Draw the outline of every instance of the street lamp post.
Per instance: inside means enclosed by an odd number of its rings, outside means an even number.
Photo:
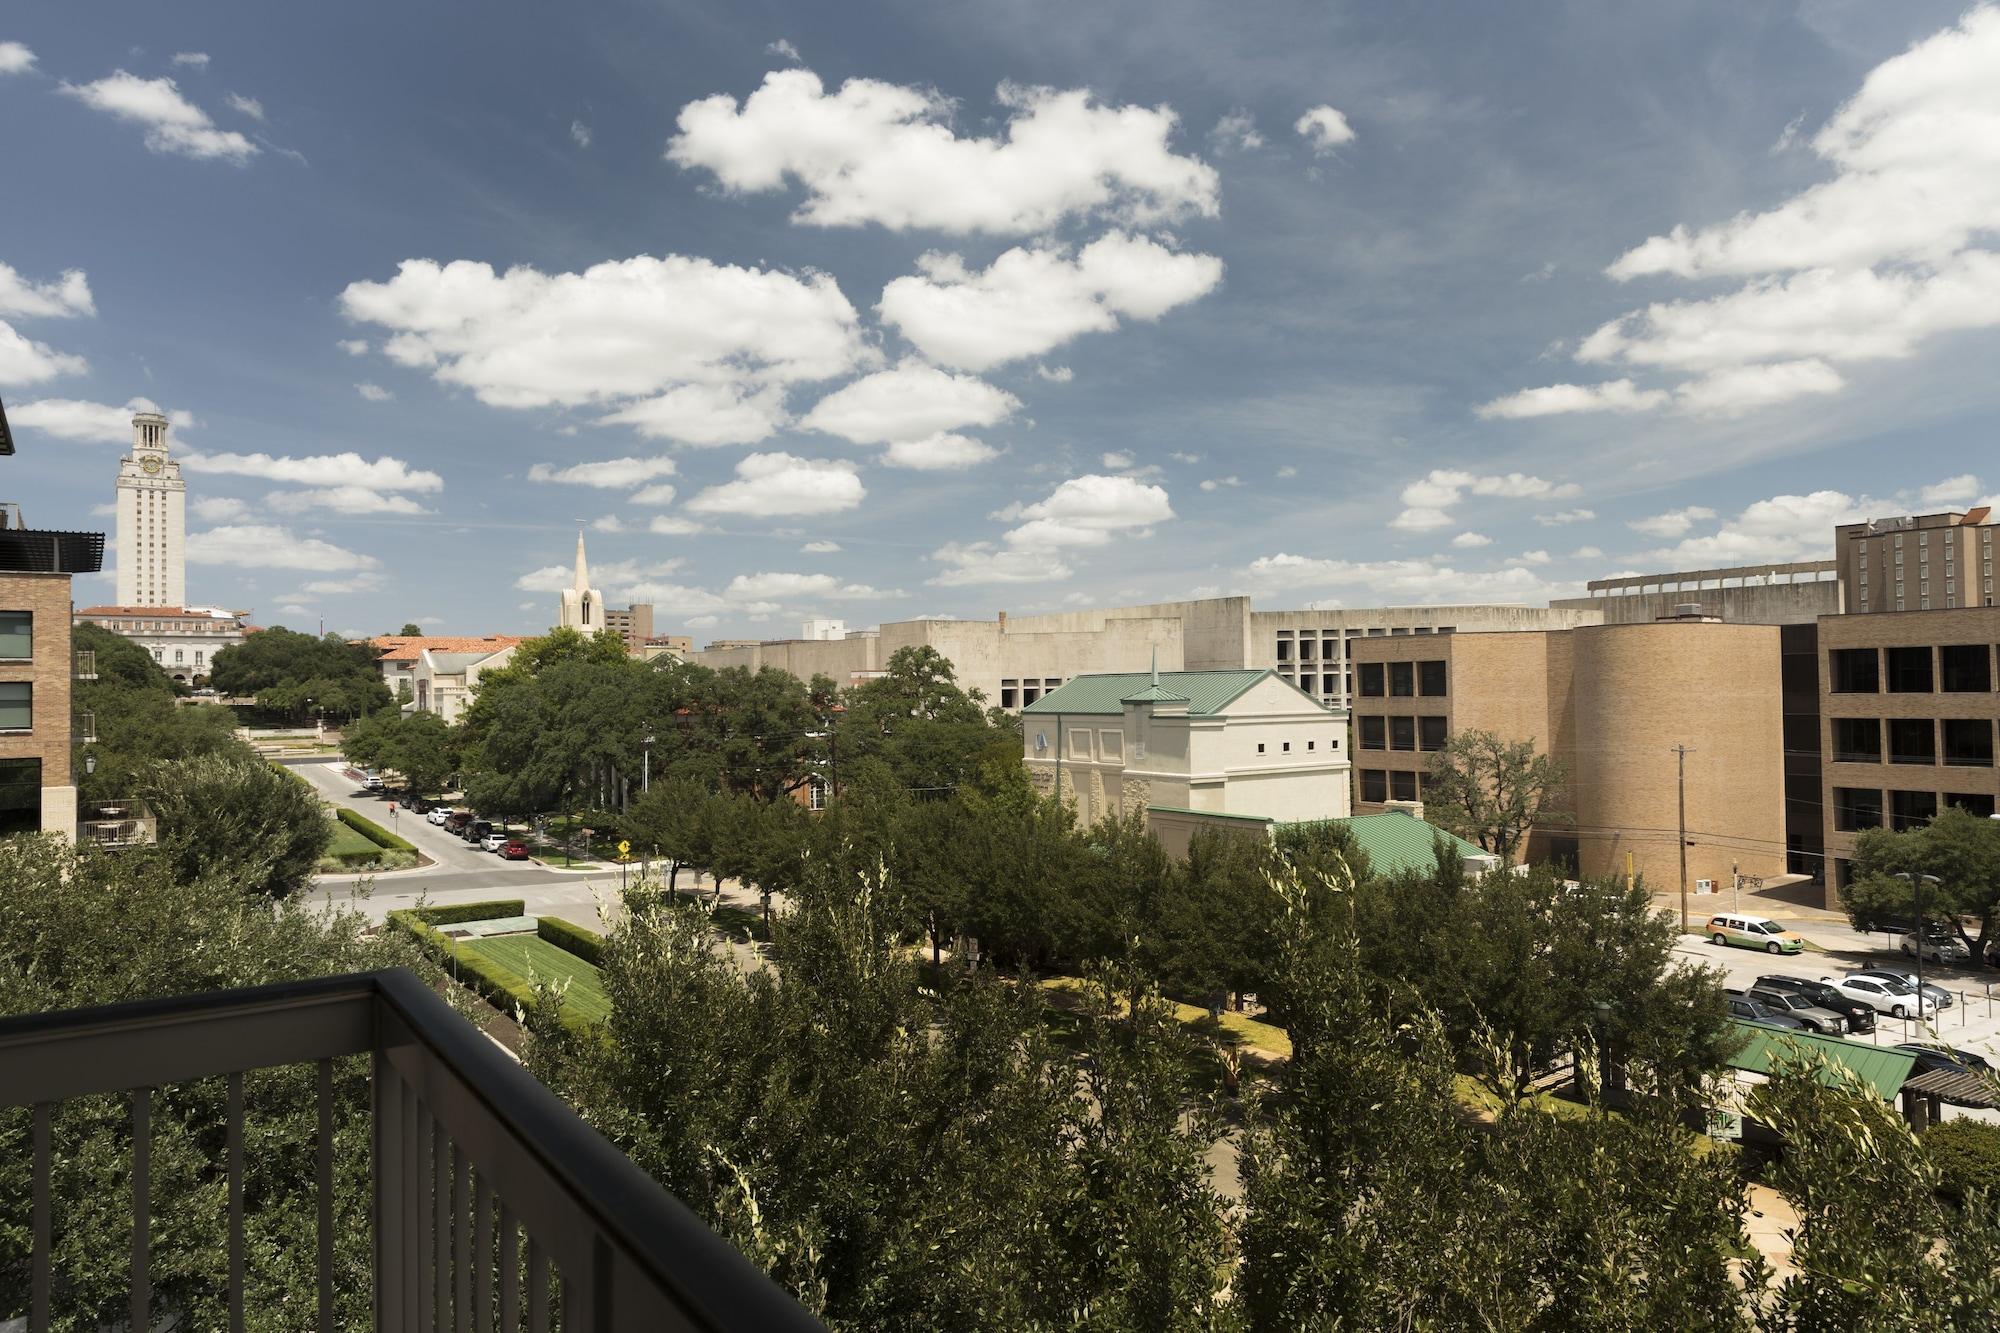
[[[654,735],[648,734],[643,738],[642,765],[642,795],[649,791],[650,779],[650,750],[656,739]]]
[[[1896,872],[1895,877],[1902,878],[1911,883],[1913,894],[1913,922],[1915,938],[1916,976],[1918,996],[1917,1012],[1920,1023],[1923,1018],[1924,988],[1924,951],[1927,940],[1921,893],[1923,884],[1941,884],[1939,877],[1927,874],[1920,875],[1913,872]]]

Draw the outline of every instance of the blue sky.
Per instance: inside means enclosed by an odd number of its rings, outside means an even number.
[[[190,485],[190,601],[254,609],[258,622],[375,633],[414,619],[450,634],[544,628],[583,520],[608,598],[656,602],[661,632],[779,637],[813,614],[864,624],[928,614],[977,616],[1242,590],[1266,606],[1547,599],[1611,573],[1820,556],[1844,519],[1974,502],[2000,489],[2000,9],[1931,3],[1215,4],[524,4],[290,6],[25,3],[0,19],[0,387],[21,442],[9,492],[40,525],[101,523],[135,398],[173,413]]]

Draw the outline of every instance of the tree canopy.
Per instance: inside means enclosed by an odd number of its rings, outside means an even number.
[[[261,630],[217,652],[211,664],[210,684],[227,696],[255,696],[261,706],[304,719],[318,712],[337,717],[356,717],[392,702],[390,693],[380,677],[374,648],[366,643],[350,643],[334,634],[317,637],[275,627]]]
[[[1429,761],[1424,792],[1425,818],[1509,862],[1518,859],[1527,832],[1538,824],[1569,823],[1570,817],[1552,804],[1567,780],[1561,763],[1536,749],[1533,741],[1507,742],[1493,733],[1474,729],[1454,732]]]
[[[1984,959],[2000,930],[2000,821],[1980,817],[1950,805],[1925,824],[1904,830],[1870,829],[1858,835],[1848,881],[1840,890],[1842,904],[1859,929],[1868,929],[1876,919],[1908,919],[1920,904],[1924,921],[1943,923],[1967,943],[1974,959]],[[1904,873],[1917,877],[1917,885],[1898,877]],[[1939,882],[1931,885],[1922,876],[1934,876]]]

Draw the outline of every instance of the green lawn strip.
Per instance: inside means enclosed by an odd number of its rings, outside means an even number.
[[[1226,1009],[1219,1020],[1212,1017],[1209,1011],[1198,1006],[1170,1001],[1179,1023],[1193,1035],[1240,1047],[1268,1059],[1288,1059],[1292,1053],[1290,1039],[1283,1029]],[[1040,984],[1047,991],[1072,995],[1080,993],[1086,985],[1082,978],[1059,976],[1042,980]]]
[[[525,978],[541,981],[568,981],[564,1007],[575,1016],[589,1022],[600,1022],[609,1017],[610,1005],[602,987],[598,967],[535,936],[520,935],[461,941],[457,945],[462,952],[479,954]]]
[[[373,857],[383,851],[377,844],[357,831],[335,820],[330,820],[332,831],[332,839],[326,851],[325,856],[336,858],[346,855]]]

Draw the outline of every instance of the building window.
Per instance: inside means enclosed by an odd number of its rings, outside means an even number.
[[[1853,832],[1882,827],[1883,806],[1881,790],[1876,789],[1833,788],[1835,829],[1841,832]]]
[[[1415,682],[1414,662],[1393,662],[1389,664],[1390,696],[1395,697],[1413,697],[1415,692]]]
[[[1385,770],[1364,769],[1360,771],[1360,781],[1361,801],[1366,802],[1379,803],[1387,800],[1387,775]]]
[[[1890,793],[1890,826],[1894,831],[1903,831],[1922,827],[1935,817],[1937,810],[1937,793],[1926,791],[1907,791],[1897,790]]]
[[[1308,740],[1306,744],[1307,751],[1310,752],[1314,751],[1316,747],[1316,742],[1312,740]]]
[[[1942,799],[1945,806],[1960,809],[1977,818],[1990,818],[1994,815],[1996,807],[1995,795],[1988,793],[1945,793]]]
[[[1359,667],[1359,693],[1361,697],[1385,697],[1385,678],[1384,663],[1361,663]]]
[[[1393,771],[1390,773],[1392,798],[1399,801],[1415,801],[1417,797],[1416,773],[1412,771]]]
[[[1445,748],[1448,732],[1447,719],[1442,716],[1426,716],[1418,718],[1418,749],[1425,751],[1437,751]]]
[[[1292,643],[1289,639],[1281,637],[1277,642],[1276,653],[1276,660],[1280,663],[1292,661]]]
[[[1289,741],[1281,743],[1281,752],[1285,753],[1289,753],[1291,749],[1291,743]]]
[[[41,760],[37,758],[0,759],[0,836],[37,831],[41,826]]]
[[[1386,718],[1376,715],[1357,717],[1359,747],[1364,750],[1382,750],[1386,748]]]
[[[828,804],[828,787],[826,782],[818,777],[809,779],[808,789],[809,795],[809,808],[814,811],[822,811],[826,809]]]
[[[1259,755],[1266,753],[1266,744],[1259,742],[1256,748]]]
[[[1932,719],[1890,719],[1888,723],[1888,738],[1889,760],[1892,764],[1934,764],[1936,760],[1935,749],[1935,727]]]
[[[1933,691],[1933,653],[1929,646],[1915,647],[1891,647],[1885,649],[1887,684],[1888,691],[1894,693],[1929,693]]]
[[[1834,649],[1829,652],[1829,670],[1831,693],[1877,693],[1880,689],[1878,650],[1871,648],[1854,649]]]
[[[1418,675],[1418,694],[1427,697],[1443,697],[1447,692],[1447,666],[1445,660],[1427,660],[1417,663]]]
[[[28,611],[0,611],[0,659],[29,661],[33,654],[32,640],[33,614]]]
[[[1306,637],[1298,641],[1298,653],[1300,662],[1314,660],[1314,640]]]
[[[1405,716],[1389,718],[1390,740],[1390,749],[1401,751],[1413,751],[1416,747],[1416,718]]]
[[[1018,680],[1003,679],[1001,683],[1000,696],[1000,705],[1003,710],[1011,710],[1017,707],[1020,696],[1019,684]]]
[[[1106,762],[1122,762],[1122,731],[1104,730],[1098,733],[1099,753]]]
[[[1984,719],[1944,719],[1940,724],[1942,735],[1942,758],[1945,765],[1992,767],[1994,762],[1993,723]]]
[[[31,682],[16,681],[12,682],[0,682],[0,731],[30,731],[33,727],[32,711],[33,699],[33,686]]]
[[[1989,692],[1991,688],[1991,656],[1989,647],[1984,644],[1969,645],[1947,645],[1938,648],[1940,685],[1943,692]]]
[[[1881,763],[1881,727],[1878,718],[1834,718],[1832,722],[1833,757],[1835,762],[1856,763]]]
[[[177,665],[183,664],[184,659],[184,650],[180,649],[174,649],[174,660]]]
[[[1090,755],[1089,732],[1084,730],[1073,730],[1068,733],[1069,758],[1079,760],[1088,759]]]

